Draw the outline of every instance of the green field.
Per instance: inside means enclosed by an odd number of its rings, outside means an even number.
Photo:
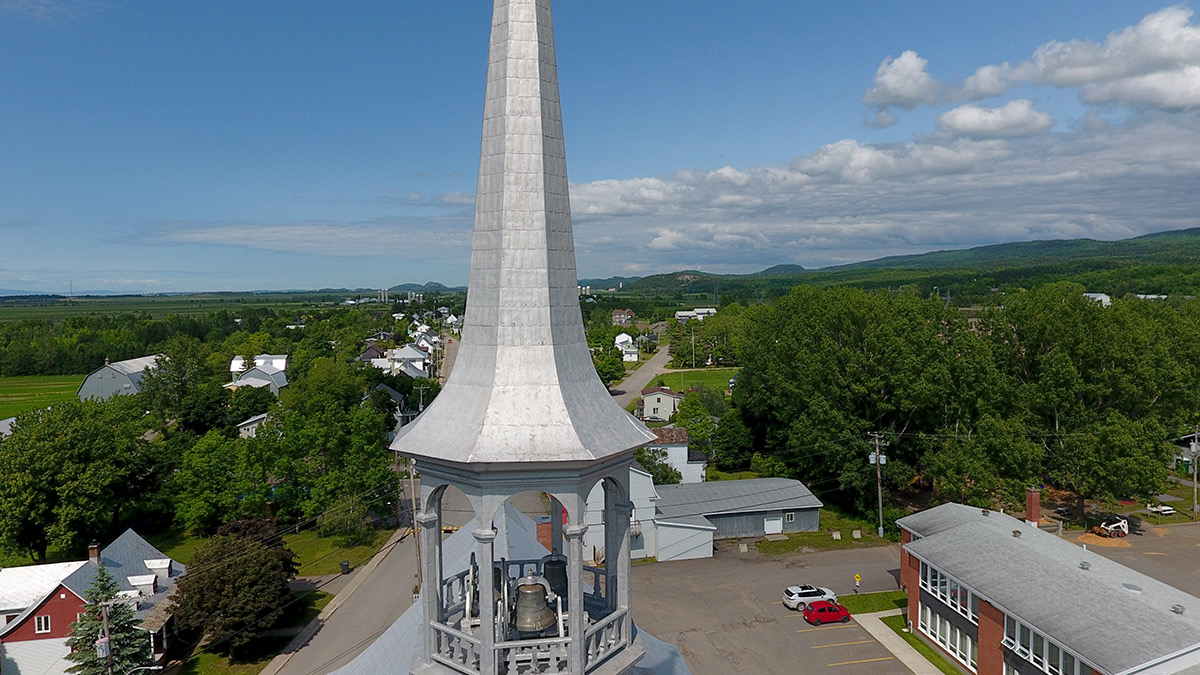
[[[69,298],[0,298],[0,322],[34,319],[56,321],[75,315],[102,315],[145,314],[157,319],[170,314],[181,315],[194,315],[223,310],[234,312],[250,308],[263,308],[279,311],[320,306],[324,303],[334,304],[352,296],[361,296],[363,292],[326,293],[309,292],[305,293],[209,293],[161,296],[94,296]]]
[[[669,370],[654,378],[652,385],[661,379],[671,390],[683,392],[697,385],[702,385],[712,390],[719,391],[727,391],[729,387],[728,383],[731,378],[738,373],[739,368],[715,368],[709,369]]]
[[[28,376],[0,378],[0,419],[6,419],[28,411],[50,406],[57,402],[73,399],[84,378],[78,375],[69,376]]]

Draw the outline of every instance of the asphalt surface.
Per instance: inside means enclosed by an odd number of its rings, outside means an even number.
[[[1107,542],[1118,546],[1089,545],[1088,550],[1108,558],[1193,595],[1200,595],[1200,523],[1192,523],[1158,526],[1143,521],[1139,527],[1127,537]],[[1078,544],[1079,534],[1071,534],[1065,538]]]
[[[694,675],[727,675],[731,673],[835,673],[911,675],[909,671],[855,621],[818,628],[807,624],[800,613],[787,609],[780,599],[785,586],[807,583],[830,588],[840,595],[854,594],[854,574],[862,575],[861,593],[898,589],[899,548],[892,546],[764,558],[752,548],[747,554],[722,549],[711,559],[642,564],[633,567],[634,618],[639,627],[659,638],[677,646]]]
[[[659,349],[638,369],[630,372],[624,380],[610,388],[610,393],[621,408],[626,408],[636,399],[640,397],[643,389],[647,388],[652,380],[665,370],[666,365],[670,360],[668,349],[664,347]]]

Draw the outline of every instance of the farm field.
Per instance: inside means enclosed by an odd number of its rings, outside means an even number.
[[[362,296],[360,292],[330,293],[211,293],[164,296],[95,296],[68,298],[0,298],[0,323],[30,319],[56,321],[70,316],[93,315],[146,314],[157,319],[170,314],[193,315],[222,310],[234,312],[252,308],[265,308],[278,311],[320,306],[324,303],[334,304],[347,298]]]
[[[27,376],[0,378],[0,419],[6,419],[27,411],[49,406],[57,402],[73,399],[84,378],[81,374],[66,376]]]

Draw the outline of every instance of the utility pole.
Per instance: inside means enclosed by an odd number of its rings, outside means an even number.
[[[882,538],[884,534],[882,503],[882,473],[881,469],[882,465],[886,463],[886,456],[882,453],[881,448],[890,444],[882,440],[881,434],[872,431],[869,435],[875,447],[875,451],[869,455],[870,463],[876,465],[877,477],[878,507],[879,520],[878,523],[878,536]]]
[[[1193,439],[1190,445],[1190,461],[1192,472],[1193,502],[1192,517],[1193,522],[1197,520],[1197,459],[1200,458],[1200,425],[1194,426],[1194,434]]]
[[[110,631],[109,624],[109,607],[112,601],[110,600],[101,603],[102,618],[103,626],[103,639],[104,645],[103,649],[108,675],[114,675],[114,669]]]

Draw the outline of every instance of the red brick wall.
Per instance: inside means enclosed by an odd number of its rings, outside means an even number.
[[[919,620],[920,570],[920,560],[910,555],[905,547],[912,539],[911,532],[901,527],[901,553],[900,580],[901,588],[908,593],[908,619],[915,627]]]
[[[1002,611],[990,605],[987,601],[980,599],[979,604],[978,645],[978,652],[977,671],[978,675],[1002,675],[1004,663],[1003,645],[1005,616]]]
[[[71,591],[60,585],[48,599],[25,619],[17,628],[4,637],[4,643],[54,638],[64,638],[68,636],[71,624],[77,620],[77,614],[84,612],[85,602]],[[35,617],[48,614],[51,618],[51,630],[47,633],[35,633],[36,624]]]

